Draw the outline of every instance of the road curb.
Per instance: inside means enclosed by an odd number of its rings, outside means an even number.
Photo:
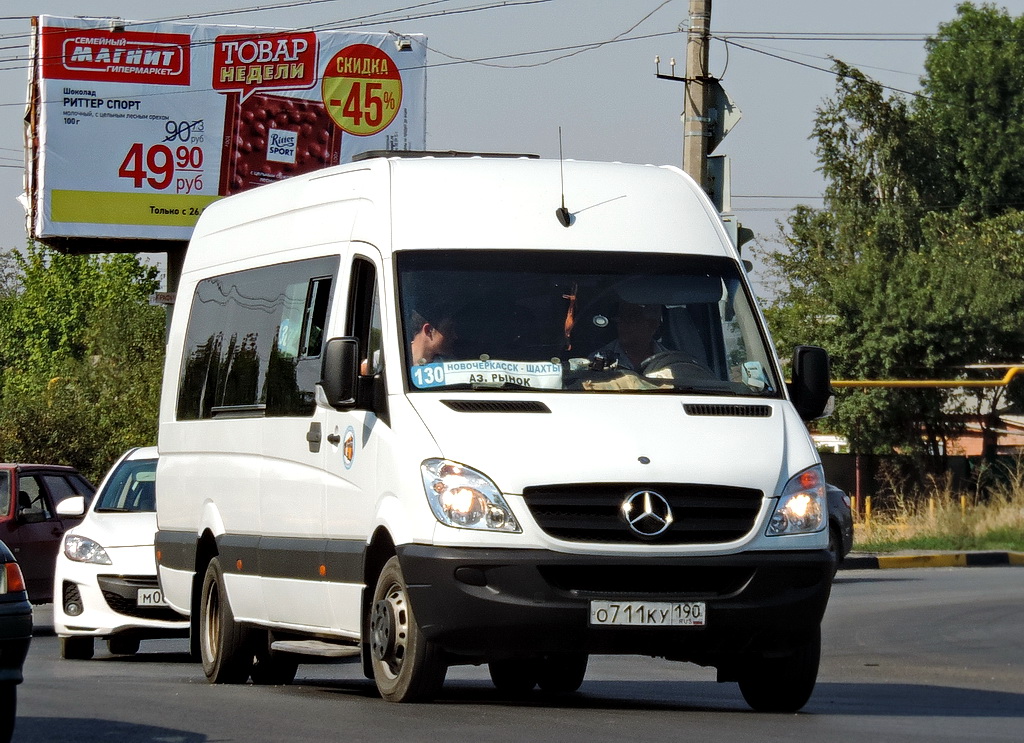
[[[883,555],[849,554],[840,566],[841,570],[870,569],[895,569],[918,568],[959,567],[1024,566],[1024,552],[1008,552],[990,551],[984,552],[944,553],[926,554],[895,554]]]

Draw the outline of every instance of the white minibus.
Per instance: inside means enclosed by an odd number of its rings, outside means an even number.
[[[592,654],[638,654],[716,667],[720,681],[735,681],[756,710],[796,710],[810,698],[818,672],[821,623],[832,581],[824,471],[804,423],[823,414],[831,398],[828,356],[818,347],[797,347],[787,383],[739,257],[709,199],[689,177],[671,167],[443,153],[375,153],[369,157],[225,198],[205,209],[186,253],[170,329],[160,414],[156,549],[163,596],[191,621],[193,645],[212,683],[288,683],[303,659],[352,656],[388,701],[425,700],[436,694],[452,664],[486,664],[496,687],[509,693],[570,693],[581,687]]]

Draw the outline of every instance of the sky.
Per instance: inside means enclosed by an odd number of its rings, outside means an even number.
[[[23,190],[23,133],[31,15],[118,17],[128,20],[173,20],[302,29],[310,26],[352,28],[351,19],[373,13],[376,21],[357,28],[427,35],[427,149],[529,153],[558,158],[560,137],[565,158],[681,165],[683,84],[656,78],[656,56],[662,71],[684,75],[688,0],[279,0],[177,0],[173,3],[132,0],[4,0],[0,14],[0,251],[25,246],[25,213],[17,198]],[[957,0],[713,0],[710,68],[743,115],[714,153],[730,156],[734,212],[741,223],[754,230],[761,249],[779,250],[778,226],[796,203],[820,206],[823,186],[810,136],[816,108],[835,93],[835,76],[828,71],[833,57],[852,64],[894,90],[917,91],[925,57],[924,39],[956,14]],[[996,2],[1015,16],[1024,14],[1024,0]]]

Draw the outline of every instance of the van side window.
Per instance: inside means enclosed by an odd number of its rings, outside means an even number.
[[[206,279],[197,285],[186,332],[182,374],[177,407],[179,420],[248,416],[310,416],[315,408],[315,385],[319,378],[319,358],[338,259],[333,257],[280,264]]]

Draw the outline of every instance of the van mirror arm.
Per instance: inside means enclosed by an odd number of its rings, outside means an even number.
[[[797,346],[794,350],[792,369],[792,381],[787,384],[792,403],[803,420],[808,421],[822,417],[830,413],[834,398],[830,377],[830,358],[825,349],[815,346]]]
[[[356,405],[359,356],[359,343],[356,337],[341,337],[328,340],[325,345],[322,359],[321,378],[318,383],[324,392],[329,404],[336,408],[350,408]]]

